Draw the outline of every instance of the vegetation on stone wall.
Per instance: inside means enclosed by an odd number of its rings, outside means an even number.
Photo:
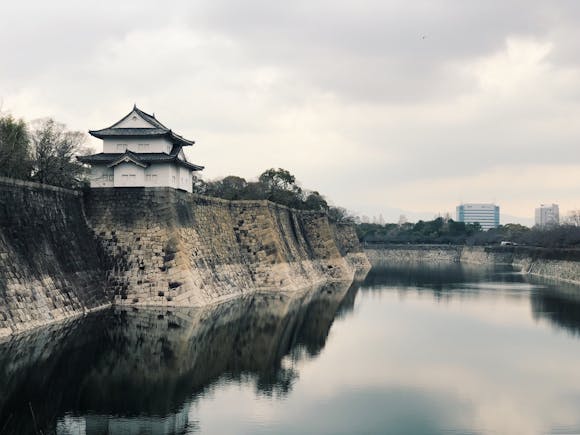
[[[200,194],[231,200],[267,200],[293,208],[301,210],[309,210],[327,212],[332,221],[341,222],[353,222],[354,218],[345,208],[330,206],[324,196],[318,192],[302,189],[294,176],[288,170],[280,168],[270,168],[262,173],[256,181],[248,181],[241,177],[235,176],[228,176],[224,178],[205,182],[200,178],[195,177],[193,181],[193,191]]]
[[[360,240],[369,243],[415,243],[438,244],[443,243],[477,245],[498,245],[503,241],[511,244],[533,246],[548,248],[567,248],[580,247],[580,227],[571,224],[542,228],[536,227],[530,228],[517,224],[507,224],[484,232],[478,224],[467,224],[440,217],[430,221],[420,221],[416,223],[386,224],[359,223],[356,228]]]
[[[86,173],[86,168],[76,160],[75,156],[84,151],[85,135],[77,131],[68,131],[65,125],[57,122],[50,118],[34,121],[28,124],[21,119],[14,119],[11,115],[0,115],[0,176],[32,181],[68,188],[79,187],[83,184]]]
[[[481,228],[479,224],[466,224],[462,222],[456,222],[451,219],[447,220],[440,217],[431,221],[423,221],[421,220],[416,223],[408,223],[408,222],[397,224],[391,223],[387,224],[359,223],[356,228],[360,240],[372,243],[465,243],[468,237],[472,236],[476,233],[481,232]]]

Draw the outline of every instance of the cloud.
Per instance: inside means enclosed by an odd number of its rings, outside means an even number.
[[[109,125],[127,112],[135,101],[145,110],[154,111],[165,124],[198,143],[187,155],[207,167],[207,178],[235,173],[249,178],[269,167],[287,167],[305,186],[327,194],[333,202],[372,216],[396,207],[434,212],[446,210],[459,197],[504,198],[505,209],[526,214],[530,204],[564,196],[572,204],[567,179],[551,168],[553,190],[536,183],[536,191],[505,189],[518,183],[518,165],[556,167],[580,164],[577,148],[580,129],[580,61],[578,57],[580,5],[570,1],[551,2],[527,1],[473,3],[458,0],[426,1],[299,1],[284,5],[258,0],[237,3],[228,1],[173,2],[170,7],[151,1],[86,4],[57,0],[49,6],[18,3],[4,8],[0,21],[0,50],[4,53],[0,86],[3,109],[28,119],[50,116],[84,131]],[[512,168],[501,177],[505,184],[476,184],[499,167]],[[456,177],[462,180],[462,194],[444,183]],[[416,192],[430,191],[429,199]]]

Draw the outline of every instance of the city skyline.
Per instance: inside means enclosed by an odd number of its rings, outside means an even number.
[[[580,57],[578,53],[580,5],[571,2],[495,1],[477,4],[448,0],[436,4],[400,2],[297,2],[283,8],[254,0],[238,6],[224,1],[176,2],[170,9],[153,2],[129,3],[112,14],[113,3],[86,4],[57,0],[30,8],[24,3],[7,4],[0,19],[0,44],[7,59],[0,82],[1,111],[29,120],[48,116],[86,133],[93,125],[111,125],[116,115],[134,104],[156,114],[198,145],[186,154],[192,161],[204,161],[207,180],[233,174],[252,179],[271,166],[289,169],[305,188],[319,191],[336,204],[361,215],[383,215],[386,220],[396,220],[400,214],[429,216],[451,210],[463,200],[500,203],[503,215],[532,220],[534,207],[543,202],[558,202],[563,213],[580,208],[580,154],[576,151],[580,136]],[[20,17],[27,16],[28,26],[21,26]],[[88,140],[98,151],[98,141]]]

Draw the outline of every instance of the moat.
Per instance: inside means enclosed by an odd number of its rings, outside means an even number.
[[[329,285],[300,295],[285,293],[256,293],[214,307],[158,309],[119,307],[16,336],[0,345],[0,433],[119,434],[197,433],[208,434],[307,434],[545,433],[580,433],[580,287],[523,276],[509,268],[490,268],[453,264],[434,266],[374,267],[362,283]]]

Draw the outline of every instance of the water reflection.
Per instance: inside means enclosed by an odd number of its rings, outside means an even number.
[[[317,355],[323,348],[337,311],[345,309],[342,303],[346,295],[356,292],[356,285],[336,283],[299,296],[275,293],[256,294],[208,309],[140,310],[116,309],[95,314],[62,327],[50,328],[0,345],[0,433],[120,433],[183,433],[195,430],[196,422],[189,422],[186,404],[201,396],[218,381],[254,380],[257,394],[278,397],[288,394],[299,375],[294,369],[283,364],[283,359],[287,356],[294,361]]]
[[[580,291],[578,286],[572,284],[537,278],[531,278],[528,280],[538,286],[531,295],[531,305],[534,318],[538,320],[546,320],[552,325],[557,328],[565,330],[573,336],[580,336]]]
[[[364,284],[364,291],[384,291],[385,287],[395,287],[400,294],[415,291],[432,294],[436,300],[481,296],[481,292],[491,292],[494,299],[501,293],[504,297],[529,299],[533,316],[536,320],[548,320],[553,327],[565,330],[574,335],[580,335],[580,289],[578,285],[552,279],[538,277],[521,273],[510,266],[502,265],[485,266],[464,264],[412,264],[375,267],[370,271]]]
[[[467,283],[494,282],[514,283],[523,282],[523,275],[517,273],[509,266],[496,265],[484,266],[454,263],[444,264],[419,264],[384,266],[376,266],[370,271],[365,280],[364,287],[370,289],[380,289],[386,286],[414,287],[427,288],[431,290],[453,290],[463,286]]]
[[[62,327],[46,329],[0,345],[0,434],[11,433],[120,433],[133,434],[154,433],[335,434],[368,433],[376,434],[489,433],[580,433],[580,345],[580,290],[577,286],[525,276],[505,267],[485,268],[455,264],[373,268],[362,285],[336,285],[295,296],[271,293],[250,296],[205,310],[114,310],[96,314]]]

